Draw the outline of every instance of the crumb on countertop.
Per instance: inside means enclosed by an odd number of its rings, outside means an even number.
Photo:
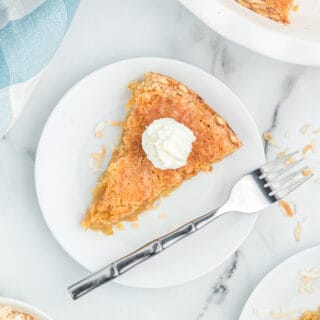
[[[305,157],[306,157],[306,155],[310,150],[311,152],[313,148],[311,143],[310,143],[306,145],[305,145],[301,152],[302,156]]]
[[[283,199],[282,198],[279,202],[280,207],[284,213],[286,217],[293,217],[296,213],[296,206],[293,202],[289,203]]]
[[[276,140],[270,132],[265,132],[263,135],[264,140],[268,142],[268,144],[274,147],[278,148],[280,147],[278,141],[276,141]]]

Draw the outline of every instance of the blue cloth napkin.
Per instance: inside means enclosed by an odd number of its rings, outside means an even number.
[[[0,137],[6,133],[23,108],[31,94],[33,89],[41,74],[41,72],[49,62],[60,43],[79,4],[79,0],[0,0]]]

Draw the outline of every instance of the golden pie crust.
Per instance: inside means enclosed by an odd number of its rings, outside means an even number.
[[[92,202],[82,223],[82,227],[102,231],[108,235],[113,234],[113,227],[124,221],[132,221],[137,220],[138,215],[145,210],[150,209],[159,198],[168,195],[186,180],[194,176],[201,171],[207,172],[212,170],[212,164],[221,160],[236,150],[243,144],[224,119],[214,111],[195,93],[179,82],[166,76],[150,72],[145,75],[143,81],[130,83],[129,88],[133,93],[127,105],[130,109],[128,115],[123,124],[123,130],[121,140],[118,147],[114,150],[107,169],[100,177],[94,193]],[[178,169],[172,170],[162,170],[155,167],[147,158],[142,148],[141,137],[146,127],[158,118],[172,118],[190,128],[196,137],[186,165]]]
[[[235,0],[242,5],[262,15],[279,22],[286,24],[290,23],[289,18],[290,12],[293,5],[294,0]]]
[[[299,320],[320,320],[320,309],[319,307],[318,311],[308,311],[304,312],[304,313]]]

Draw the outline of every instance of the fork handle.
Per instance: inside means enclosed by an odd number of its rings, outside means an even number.
[[[160,253],[172,245],[194,233],[226,212],[220,207],[187,223],[171,232],[152,241],[144,245],[135,251],[113,262],[105,267],[74,284],[69,287],[68,290],[73,300],[75,300],[96,288],[114,279],[146,260]]]

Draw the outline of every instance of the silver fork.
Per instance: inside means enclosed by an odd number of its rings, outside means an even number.
[[[299,153],[296,151],[263,166],[245,175],[238,180],[232,189],[229,198],[222,206],[187,223],[173,231],[159,238],[152,241],[133,252],[111,263],[102,269],[90,275],[84,279],[70,286],[68,290],[71,296],[74,300],[84,295],[90,291],[114,279],[146,260],[158,254],[179,241],[194,233],[224,214],[234,212],[250,214],[258,213],[272,204],[276,202],[294,190],[310,178],[313,174],[304,175],[308,167],[306,166],[295,171],[291,170],[303,161],[303,159],[295,160],[293,157]]]

